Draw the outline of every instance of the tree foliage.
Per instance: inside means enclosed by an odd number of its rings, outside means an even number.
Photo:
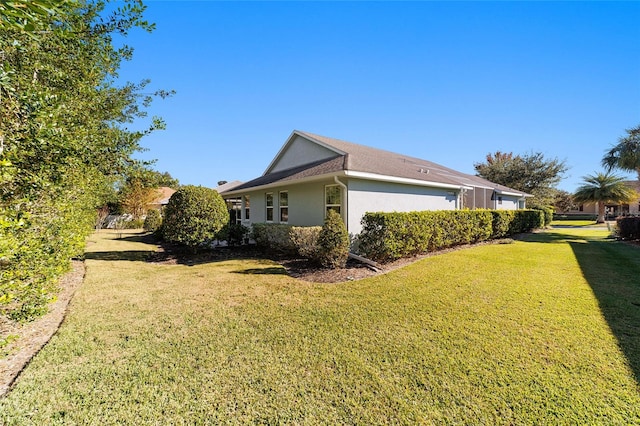
[[[37,0],[33,2],[2,2],[0,28],[0,313],[15,319],[30,319],[46,310],[46,301],[54,297],[57,277],[68,269],[72,257],[82,253],[85,238],[95,225],[97,208],[113,195],[115,181],[130,168],[146,166],[132,159],[132,155],[141,149],[140,139],[151,131],[164,127],[162,121],[154,117],[145,130],[132,130],[127,127],[136,120],[145,117],[145,109],[153,97],[141,93],[147,82],[117,86],[115,81],[121,62],[131,58],[132,50],[129,46],[115,47],[111,38],[116,34],[124,36],[136,26],[150,31],[153,27],[143,19],[144,5],[138,1],[129,1],[106,16],[103,2],[57,2]]]
[[[571,193],[567,191],[563,190],[558,190],[556,193],[553,205],[557,212],[567,212],[578,207]]]
[[[216,238],[217,234],[229,220],[229,215],[226,204],[222,198],[215,190],[200,186],[187,185],[182,187],[172,195],[165,209],[162,230],[162,235],[165,240],[185,245],[194,249]]]
[[[603,157],[602,164],[610,171],[615,168],[628,171],[636,171],[640,180],[640,124],[634,128],[626,129],[627,135],[619,139],[618,144],[611,148]]]
[[[531,194],[533,198],[527,200],[528,207],[541,208],[553,205],[556,193],[556,187],[563,177],[568,168],[564,162],[556,158],[546,159],[541,152],[516,156],[512,153],[504,153],[497,151],[486,156],[485,162],[473,164],[477,175],[492,182]]]
[[[579,203],[596,203],[598,206],[598,215],[597,222],[602,224],[605,220],[605,203],[622,203],[629,202],[638,197],[636,191],[625,183],[624,178],[606,173],[596,173],[598,174],[582,177],[585,183],[578,188],[573,196],[575,201]]]

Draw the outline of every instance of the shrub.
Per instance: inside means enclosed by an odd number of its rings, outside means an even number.
[[[277,253],[290,255],[296,253],[296,248],[290,237],[291,225],[266,223],[254,223],[252,226],[252,236],[258,247],[264,250]]]
[[[312,260],[318,260],[318,238],[322,229],[320,226],[306,227],[295,227],[295,226],[290,229],[290,238],[298,253],[301,257]]]
[[[616,220],[617,232],[617,236],[622,239],[629,240],[633,240],[640,239],[640,217],[621,217]]]
[[[142,219],[134,219],[130,220],[126,220],[122,222],[122,226],[121,229],[139,229],[144,228],[144,222],[146,222]]]
[[[358,238],[360,252],[371,259],[381,262],[385,262],[404,257],[408,257],[449,247],[493,239],[528,231],[544,226],[544,215],[543,211],[525,210],[512,211],[504,210],[463,210],[461,211],[431,211],[400,213],[366,213],[362,220],[363,229]]]
[[[218,233],[216,237],[219,240],[225,240],[230,245],[241,245],[243,242],[246,235],[250,232],[249,228],[239,223],[229,223],[224,225]]]
[[[317,252],[317,259],[322,266],[330,268],[335,268],[344,267],[348,258],[349,248],[349,236],[345,225],[340,215],[333,210],[329,210],[325,219],[324,224],[319,234],[317,243],[318,247]]]
[[[155,232],[159,230],[162,224],[162,217],[160,211],[154,209],[150,209],[147,213],[146,217],[143,224],[143,230],[150,232]]]
[[[229,216],[224,200],[215,190],[199,186],[188,185],[182,187],[172,195],[166,208],[162,229],[162,235],[165,240],[185,245],[194,249],[214,239],[222,227],[227,223]]]

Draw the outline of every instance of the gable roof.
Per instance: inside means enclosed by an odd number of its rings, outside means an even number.
[[[306,181],[341,175],[375,180],[392,181],[421,185],[456,189],[477,187],[491,189],[503,194],[521,196],[529,196],[529,194],[496,184],[474,175],[465,174],[429,161],[388,151],[301,131],[295,130],[270,164],[264,174],[260,177],[233,188],[230,192],[266,186],[272,186],[291,181]],[[272,171],[289,147],[299,136],[325,148],[336,155],[309,163],[282,170]]]

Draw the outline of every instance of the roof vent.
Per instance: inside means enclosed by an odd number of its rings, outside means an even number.
[[[420,172],[418,173],[429,174],[429,170],[427,169],[421,168],[418,171]]]

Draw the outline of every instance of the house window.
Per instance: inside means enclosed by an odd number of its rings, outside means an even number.
[[[333,210],[340,214],[341,214],[341,196],[342,192],[340,186],[336,185],[329,185],[325,187],[325,215],[329,210]]]
[[[272,222],[273,220],[274,200],[273,193],[266,193],[266,221],[268,222]]]
[[[502,197],[500,196],[498,196],[498,204],[501,205],[502,205]]]
[[[244,195],[244,209],[245,215],[244,219],[247,220],[251,219],[250,218],[250,196],[248,195]]]
[[[288,221],[288,193],[287,191],[283,191],[279,193],[279,207],[280,217],[279,221],[282,223],[287,223]]]

